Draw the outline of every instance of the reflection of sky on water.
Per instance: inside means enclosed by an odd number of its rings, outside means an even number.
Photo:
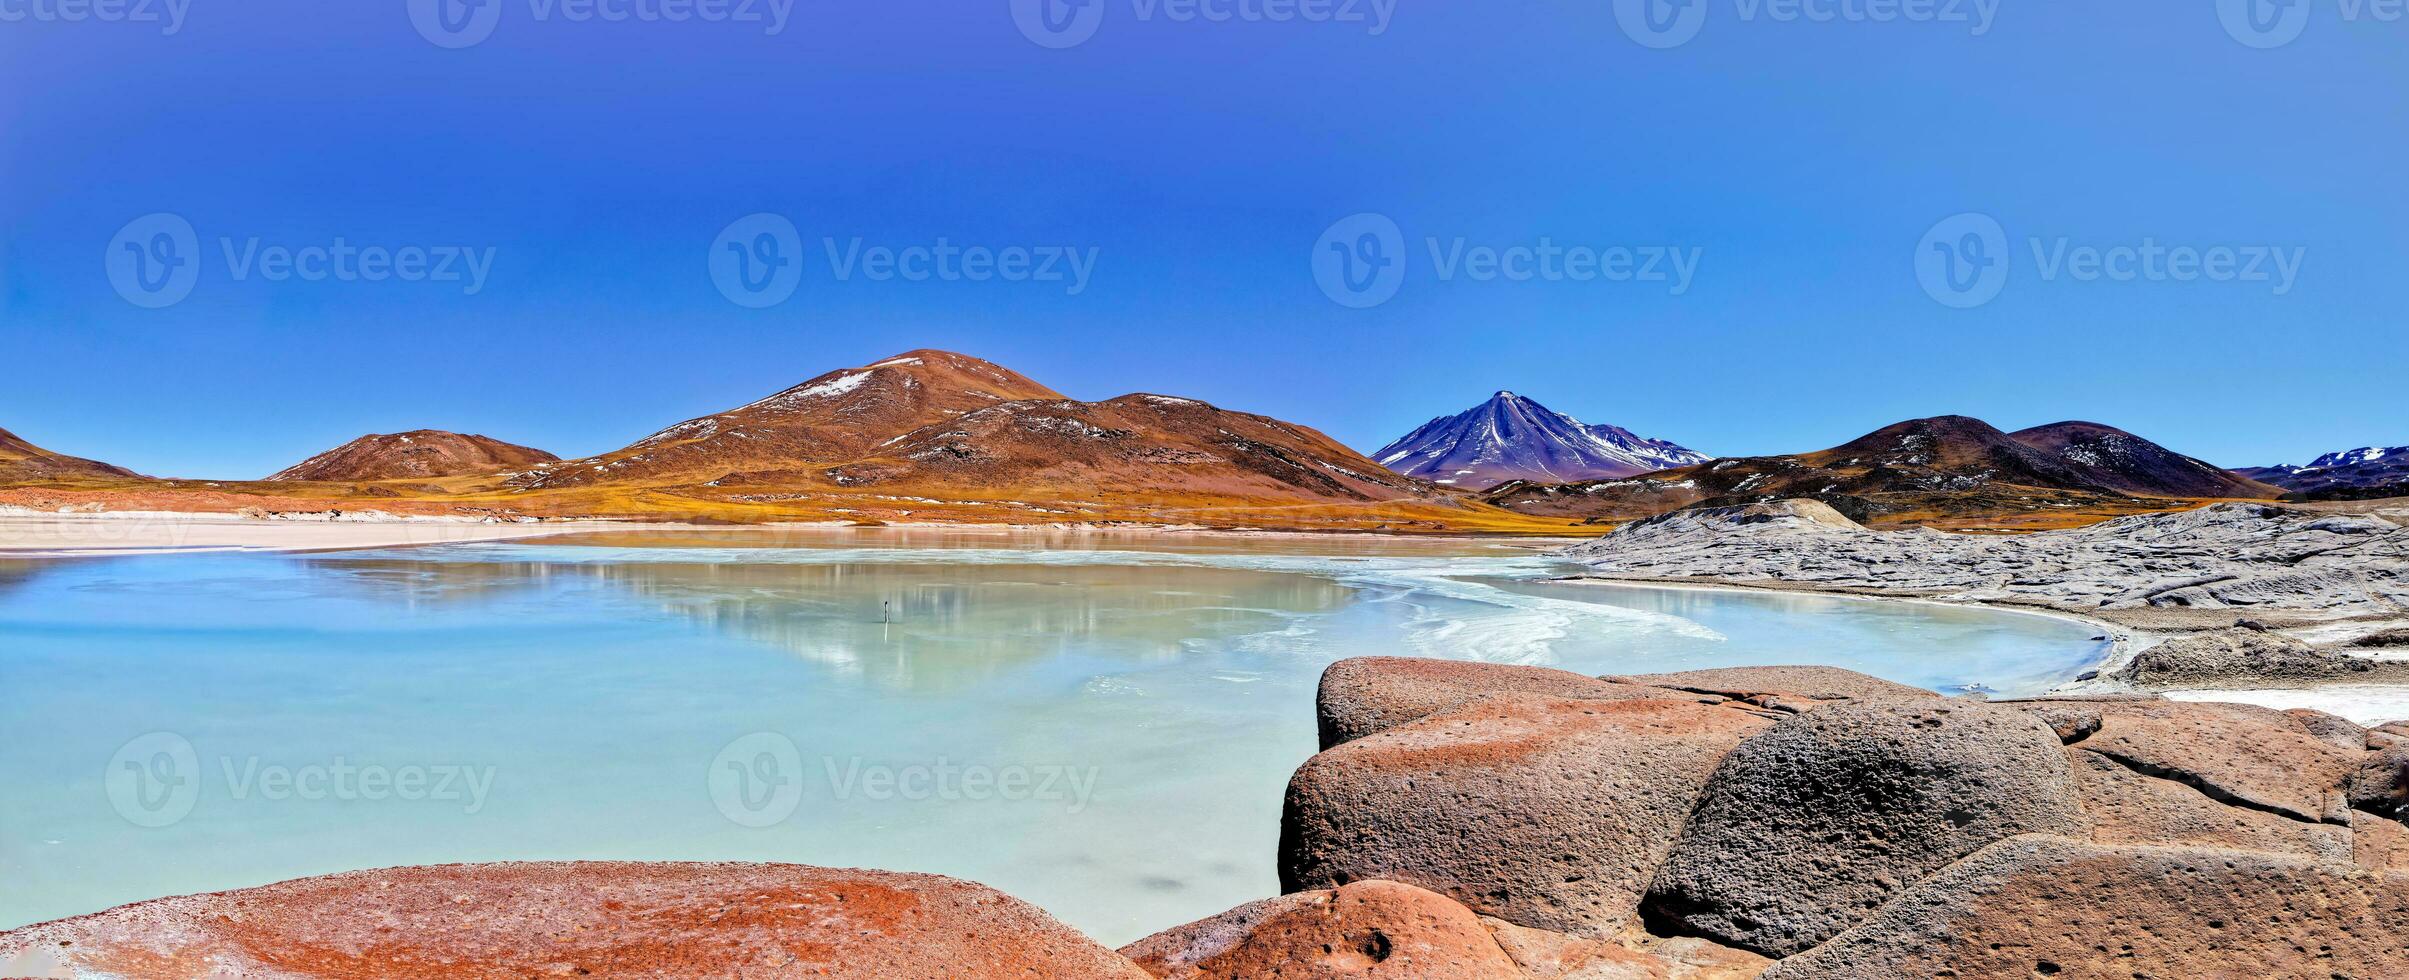
[[[995,884],[1115,943],[1269,894],[1281,787],[1313,747],[1312,690],[1321,667],[1343,656],[1374,654],[1459,655],[1607,673],[1755,662],[1834,662],[1932,686],[2065,673],[2090,652],[2081,628],[2039,618],[1817,598],[1604,588],[1537,581],[1568,569],[1518,546],[1362,539],[1117,539],[1033,552],[988,535],[777,536],[774,541],[849,545],[774,549],[698,546],[751,539],[715,534],[630,545],[626,537],[312,556],[206,555],[0,565],[0,771],[11,790],[0,824],[0,927],[124,902],[368,866],[523,858],[774,860],[943,872]],[[359,763],[493,766],[493,798],[476,814],[429,803],[237,799],[214,763],[306,765],[340,757]],[[939,760],[968,765],[1061,765],[1097,773],[1094,803],[1078,813],[1043,801],[873,800],[836,794],[831,772],[855,765],[911,766]],[[110,809],[100,770],[131,737],[176,731],[202,755],[204,796],[187,819],[164,829],[135,828]],[[719,749],[754,731],[784,734],[802,749],[807,800],[792,818],[764,830],[736,826],[715,810],[704,777]]]

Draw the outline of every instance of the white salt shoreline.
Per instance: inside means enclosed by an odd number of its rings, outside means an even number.
[[[599,530],[615,530],[658,526],[595,521],[502,522],[462,517],[413,517],[373,513],[259,519],[230,514],[159,512],[123,512],[48,514],[21,510],[0,513],[0,558],[69,558],[123,555],[344,550],[507,540]]]
[[[2100,659],[2085,669],[2104,673],[2122,665],[2137,653],[2183,633],[2139,629],[2069,611],[2033,607],[1910,596],[1894,596],[1773,583],[1755,584],[1604,578],[1574,576],[1555,581],[1590,585],[1726,592],[1772,592],[1880,602],[1945,606],[2038,616],[2079,623],[2097,629],[2111,641]],[[2409,721],[2409,686],[2342,683],[2291,689],[2191,690],[2162,692],[2171,700],[2249,704],[2281,710],[2308,708],[2339,716],[2368,727],[2392,721]],[[2115,692],[2092,684],[2066,684],[2044,696],[2069,696]]]

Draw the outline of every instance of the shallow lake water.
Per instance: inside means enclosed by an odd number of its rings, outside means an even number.
[[[594,534],[542,541],[310,555],[205,554],[0,564],[0,929],[133,901],[369,867],[475,861],[601,859],[776,861],[945,873],[994,885],[1113,945],[1274,893],[1279,804],[1288,774],[1314,751],[1313,688],[1322,668],[1349,655],[1415,655],[1554,666],[1596,675],[1766,663],[1829,663],[1936,689],[2027,693],[2072,675],[2103,652],[2083,625],[2039,616],[1849,599],[1547,582],[1577,569],[1515,542],[981,532],[735,531]]]

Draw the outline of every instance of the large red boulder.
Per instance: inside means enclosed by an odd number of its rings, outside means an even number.
[[[1503,693],[1530,693],[1570,699],[1603,700],[1685,697],[1678,692],[1600,680],[1561,670],[1524,666],[1420,658],[1368,657],[1339,661],[1324,671],[1316,698],[1322,749],[1326,749],[1410,722],[1485,695]]]
[[[1047,977],[1141,980],[1144,971],[1023,902],[976,884],[935,876],[780,865],[591,862],[461,865],[354,872],[230,892],[162,899],[0,934],[0,963],[46,957],[79,974],[170,980],[235,977],[338,978],[345,980],[468,980],[562,976],[681,978],[859,978],[863,980],[970,980]]]
[[[1341,745],[1311,758],[1292,778],[1284,811],[1279,863],[1285,891],[1326,888],[1371,878],[1416,884],[1513,924],[1585,936],[1612,935],[1635,923],[1638,900],[1673,846],[1701,789],[1727,751],[1771,723],[1750,712],[1680,700],[1578,700],[1525,694],[1496,695]]]
[[[1968,857],[1893,899],[1865,922],[1800,955],[1784,959],[1763,980],[1923,980],[1934,977],[2201,978],[2385,978],[2409,976],[2409,944],[2402,935],[2409,918],[2409,874],[2371,870],[2294,856],[2235,850],[2105,846],[2037,835],[2008,839]]]
[[[1524,975],[1476,915],[1451,899],[1420,888],[1388,881],[1362,881],[1334,889],[1299,892],[1251,904],[1143,939],[1120,951],[1152,975],[1167,980],[1256,980],[1260,978],[1361,978],[1365,980],[1418,980],[1519,978]]]

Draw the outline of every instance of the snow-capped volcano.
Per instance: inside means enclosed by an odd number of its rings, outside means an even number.
[[[1710,461],[1710,457],[1667,441],[1644,438],[1615,425],[1589,425],[1509,391],[1501,391],[1484,404],[1457,415],[1435,419],[1372,455],[1382,464],[1397,472],[1467,489],[1483,489],[1515,479],[1551,483],[1620,478]]]

